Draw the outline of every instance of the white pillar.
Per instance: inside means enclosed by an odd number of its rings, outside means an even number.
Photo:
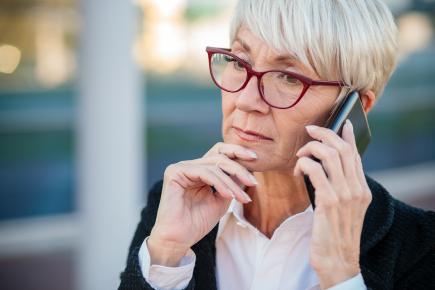
[[[139,207],[143,205],[142,194],[144,172],[143,157],[142,103],[139,72],[132,58],[132,47],[137,23],[135,17],[138,12],[131,2],[126,0],[107,1],[103,0],[81,0],[81,49],[79,57],[79,85],[77,142],[78,164],[78,201],[82,239],[77,266],[78,281],[77,287],[82,290],[99,290],[116,289],[119,284],[119,274],[124,269],[128,247],[139,218]]]

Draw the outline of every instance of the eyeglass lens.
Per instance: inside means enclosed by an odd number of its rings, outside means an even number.
[[[263,96],[270,105],[277,107],[288,107],[295,103],[301,94],[304,88],[304,86],[302,82],[289,74],[277,71],[271,71],[264,74],[261,79],[260,89]],[[248,72],[246,65],[230,55],[222,53],[213,53],[211,60],[211,70],[212,76],[217,85],[226,91],[233,92],[240,90],[245,83],[248,77]]]

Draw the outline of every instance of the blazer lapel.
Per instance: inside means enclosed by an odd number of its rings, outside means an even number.
[[[216,275],[216,261],[215,254],[216,256],[215,241],[216,237],[218,228],[217,224],[210,233],[209,233],[202,239],[196,244],[192,248],[195,253],[197,258],[194,271],[195,279],[195,289],[217,290]]]
[[[366,282],[370,284],[371,287],[384,287],[386,282],[379,274],[383,272],[379,267],[385,267],[385,265],[381,265],[370,260],[368,253],[372,248],[382,240],[389,231],[393,223],[394,213],[395,213],[394,208],[393,199],[386,189],[367,175],[366,176],[367,182],[372,194],[372,201],[366,212],[361,236],[360,255],[360,265],[362,274]]]
[[[389,193],[379,184],[368,176],[366,174],[366,179],[372,194],[372,201],[367,210],[364,221],[361,239],[361,255],[364,255],[386,235],[392,225],[394,216],[394,209],[393,200]]]

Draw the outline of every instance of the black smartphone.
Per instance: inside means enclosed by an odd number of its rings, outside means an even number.
[[[352,91],[333,109],[324,126],[332,130],[341,136],[343,125],[348,118],[353,124],[357,148],[360,155],[363,155],[371,139],[371,133],[365,112],[364,112],[358,91]],[[315,191],[307,175],[304,175],[304,178],[308,193],[313,209],[315,208]],[[310,157],[315,160],[320,162],[316,157]]]

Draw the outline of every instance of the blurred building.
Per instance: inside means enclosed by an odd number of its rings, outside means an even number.
[[[198,157],[220,139],[220,94],[208,78],[205,45],[228,47],[228,26],[235,0],[216,1],[208,0],[152,0],[120,1],[109,4],[103,1],[43,0],[2,0],[0,4],[0,289],[101,289],[114,288],[126,257],[127,247],[146,197],[145,192],[156,181],[161,179],[164,169],[171,163]],[[384,94],[369,117],[374,138],[364,158],[365,170],[388,188],[397,198],[420,207],[435,209],[435,139],[435,37],[435,0],[388,0],[400,29],[401,62]],[[108,264],[100,264],[106,257]]]

